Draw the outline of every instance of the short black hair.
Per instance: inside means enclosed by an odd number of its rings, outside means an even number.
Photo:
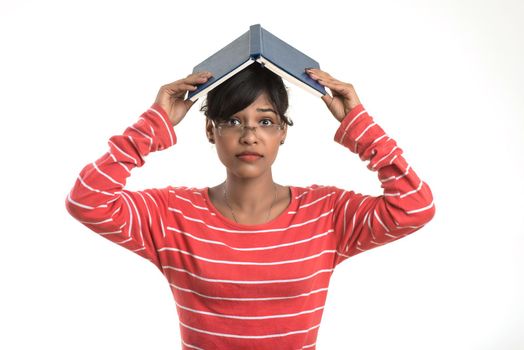
[[[223,83],[209,92],[205,101],[200,110],[210,119],[216,121],[221,121],[228,118],[247,107],[257,99],[262,93],[266,93],[270,101],[283,122],[288,125],[293,125],[292,120],[285,115],[289,105],[288,100],[288,94],[281,77],[275,74],[268,69],[255,62]]]

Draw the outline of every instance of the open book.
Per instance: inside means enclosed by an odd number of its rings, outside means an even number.
[[[256,24],[251,26],[247,32],[193,68],[193,72],[210,71],[214,76],[205,83],[199,85],[195,91],[189,92],[188,98],[194,101],[239,72],[254,62],[258,62],[286,80],[319,97],[327,93],[324,87],[307,75],[305,71],[306,68],[320,68],[318,62],[309,57]]]

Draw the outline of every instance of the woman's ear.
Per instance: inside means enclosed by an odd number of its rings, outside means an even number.
[[[206,119],[206,135],[210,143],[214,144],[215,142],[215,132],[213,124],[211,119],[207,118]]]
[[[285,141],[285,139],[287,136],[287,126],[289,125],[285,124],[284,123],[283,133],[280,143],[280,145],[283,145]]]

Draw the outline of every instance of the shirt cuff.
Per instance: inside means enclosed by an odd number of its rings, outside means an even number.
[[[342,121],[334,136],[334,140],[339,143],[342,143],[343,136],[348,132],[348,129],[355,117],[364,110],[364,108],[362,104],[358,104],[360,105],[355,106],[346,116]]]

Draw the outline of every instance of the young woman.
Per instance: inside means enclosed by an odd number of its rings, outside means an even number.
[[[430,189],[417,175],[402,156],[402,151],[367,114],[351,84],[344,83],[317,69],[308,70],[309,75],[331,90],[333,96],[322,97],[328,109],[341,124],[335,134],[336,141],[369,162],[368,168],[376,172],[385,193],[377,198],[329,186],[314,185],[309,187],[284,186],[274,182],[271,167],[286,136],[288,126],[292,124],[285,114],[288,106],[287,92],[280,78],[256,63],[208,93],[203,109],[207,117],[206,132],[227,172],[225,181],[217,186],[202,188],[172,187],[134,192],[125,189],[125,182],[132,169],[143,165],[145,157],[151,152],[165,149],[177,143],[174,128],[180,123],[193,104],[184,95],[211,77],[209,72],[198,73],[161,87],[155,102],[124,134],[110,137],[108,152],[82,170],[66,201],[67,208],[71,215],[102,236],[150,260],[164,274],[170,285],[177,306],[183,349],[314,349],[330,278],[335,267],[349,257],[403,237],[421,228],[433,217],[435,210]]]

